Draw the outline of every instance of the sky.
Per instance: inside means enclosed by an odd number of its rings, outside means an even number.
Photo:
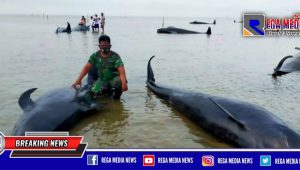
[[[37,14],[60,15],[92,15],[96,13],[99,14],[103,11],[106,15],[113,16],[156,16],[179,17],[234,17],[241,16],[242,13],[247,12],[263,12],[269,16],[280,17],[287,16],[291,16],[293,13],[300,12],[300,0],[224,0],[0,0],[0,14]]]

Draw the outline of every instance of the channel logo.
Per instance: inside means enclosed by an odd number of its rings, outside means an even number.
[[[210,155],[206,155],[202,156],[202,166],[209,167],[215,166],[214,165],[214,156]]]
[[[269,155],[261,155],[260,158],[260,166],[271,166],[271,156]]]
[[[264,31],[265,25],[265,15],[263,14],[244,14],[243,17],[243,36],[248,36],[246,37],[253,36],[265,36],[265,29]]]
[[[143,166],[155,166],[155,156],[153,155],[143,155]]]
[[[87,155],[87,165],[98,165],[98,155]]]

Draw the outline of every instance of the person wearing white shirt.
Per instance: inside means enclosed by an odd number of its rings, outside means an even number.
[[[97,15],[98,14],[95,14],[94,21],[94,26],[95,32],[97,30],[99,33],[99,19]]]

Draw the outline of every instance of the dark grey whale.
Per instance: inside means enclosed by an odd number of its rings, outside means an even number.
[[[197,21],[190,22],[190,24],[214,24],[215,25],[216,24],[216,20],[214,20],[213,23],[209,23],[205,22]]]
[[[30,89],[24,92],[20,97],[18,102],[21,108],[25,113],[20,117],[15,126],[12,135],[16,135],[18,136],[25,135],[25,131],[52,131],[67,130],[80,120],[83,117],[88,115],[91,111],[99,108],[98,104],[91,100],[85,100],[80,96],[84,96],[81,94],[85,94],[85,91],[80,91],[76,89],[70,87],[68,88],[64,88],[53,90],[42,96],[38,100],[34,102],[30,97],[31,93],[33,93],[37,88]]]
[[[57,28],[55,32],[58,33],[62,33],[66,32],[67,33],[71,33],[72,32],[71,27],[68,21],[67,23],[67,27],[66,28],[60,27]]]
[[[73,31],[84,31],[82,32],[89,31],[90,30],[90,26],[88,25],[78,25],[71,30]]]
[[[279,76],[296,71],[300,71],[300,53],[299,53],[294,56],[287,56],[281,59],[281,61],[279,62],[272,75],[274,77]]]
[[[76,27],[72,28],[71,27],[69,23],[68,24],[66,28],[62,27],[58,27],[55,32],[58,33],[71,33],[73,31],[85,32],[90,30],[90,26],[88,24],[87,26],[83,25],[77,25]]]
[[[229,143],[237,147],[248,148],[300,148],[300,135],[291,129],[278,117],[269,111],[259,106],[245,102],[210,95],[202,93],[198,93],[180,90],[159,85],[155,82],[153,70],[150,63],[154,56],[148,61],[147,76],[147,82],[146,80],[147,87],[157,95],[165,100],[175,108],[184,114],[198,124],[202,128],[216,137],[221,140]]]
[[[163,28],[157,29],[157,33],[172,34],[206,34],[210,35],[211,33],[211,29],[209,26],[208,29],[206,32],[200,32],[192,31],[184,29],[173,27],[166,27],[168,28]]]

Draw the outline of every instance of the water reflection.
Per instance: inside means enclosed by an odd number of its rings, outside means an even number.
[[[128,119],[129,115],[127,110],[124,109],[124,105],[122,100],[113,100],[105,98],[106,99],[101,99],[101,103],[102,103],[104,107],[96,113],[90,116],[83,120],[75,127],[71,131],[72,134],[79,135],[83,135],[89,144],[89,148],[105,148],[116,147],[120,146],[123,141],[124,141],[123,137],[126,132],[124,131],[124,127],[126,127],[128,123]]]
[[[157,106],[156,101],[152,98],[155,97],[153,93],[150,89],[146,88],[146,93],[147,91],[145,99],[145,108],[150,110],[151,111],[155,111],[155,110]]]

